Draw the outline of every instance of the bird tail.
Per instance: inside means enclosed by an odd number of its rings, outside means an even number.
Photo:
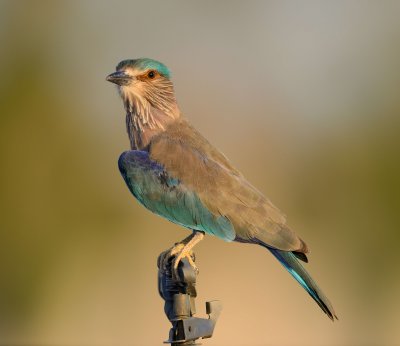
[[[332,305],[329,300],[301,264],[297,258],[295,254],[289,251],[284,251],[268,247],[271,252],[288,271],[300,284],[309,294],[316,302],[320,307],[328,316],[331,320],[338,319],[336,315]]]

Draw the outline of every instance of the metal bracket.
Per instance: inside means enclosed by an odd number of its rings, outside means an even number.
[[[197,272],[190,266],[189,261],[185,258],[180,261],[178,270],[179,276],[179,281],[172,280],[172,275],[171,270],[174,257],[170,257],[166,268],[159,268],[158,275],[158,286],[160,295],[165,301],[164,311],[172,325],[169,334],[169,339],[163,343],[168,343],[181,346],[186,345],[195,345],[195,340],[202,338],[209,338],[212,336],[216,322],[222,310],[222,304],[218,301],[214,301],[206,302],[206,312],[209,318],[202,318],[194,317],[196,312],[195,301],[197,294],[195,286],[196,282]],[[194,254],[192,258],[194,262]],[[160,259],[158,262],[160,267]]]

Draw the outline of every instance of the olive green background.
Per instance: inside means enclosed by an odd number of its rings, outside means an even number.
[[[128,148],[122,104],[114,86],[104,80],[122,58],[155,57],[170,67],[181,109],[200,131],[229,157],[244,175],[288,215],[289,224],[305,239],[312,251],[307,267],[332,301],[340,320],[332,324],[302,289],[264,249],[255,246],[227,243],[209,236],[196,248],[198,268],[198,312],[204,314],[204,300],[219,299],[225,306],[212,339],[202,341],[204,345],[400,345],[400,252],[399,248],[400,174],[400,3],[388,1],[268,1],[264,2],[126,1],[0,1],[0,210],[0,344],[73,345],[159,345],[167,338],[169,326],[156,287],[156,259],[159,253],[187,235],[188,231],[155,216],[140,206],[127,190],[117,168],[118,155]]]

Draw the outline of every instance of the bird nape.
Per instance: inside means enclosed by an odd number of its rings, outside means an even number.
[[[311,296],[328,316],[333,320],[337,318],[331,303],[305,269],[300,261],[307,262],[308,247],[302,239],[287,225],[285,216],[236,169],[221,152],[209,143],[188,121],[182,114],[177,104],[168,68],[160,62],[146,58],[121,61],[117,66],[116,71],[107,76],[106,80],[116,84],[126,112],[126,123],[131,149],[121,154],[118,163],[120,171],[130,191],[142,205],[154,213],[191,230],[192,234],[171,248],[164,256],[164,264],[171,256],[175,256],[173,266],[176,278],[179,261],[186,257],[194,267],[190,254],[193,247],[208,233],[227,241],[234,241],[260,245],[268,249]]]

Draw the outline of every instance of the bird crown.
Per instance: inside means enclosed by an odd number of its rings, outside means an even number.
[[[129,67],[135,68],[141,70],[145,71],[143,70],[153,69],[165,77],[169,79],[170,77],[170,71],[165,65],[158,61],[152,59],[146,58],[140,58],[138,59],[132,59],[124,60],[122,61],[118,64],[116,69],[119,70]]]

